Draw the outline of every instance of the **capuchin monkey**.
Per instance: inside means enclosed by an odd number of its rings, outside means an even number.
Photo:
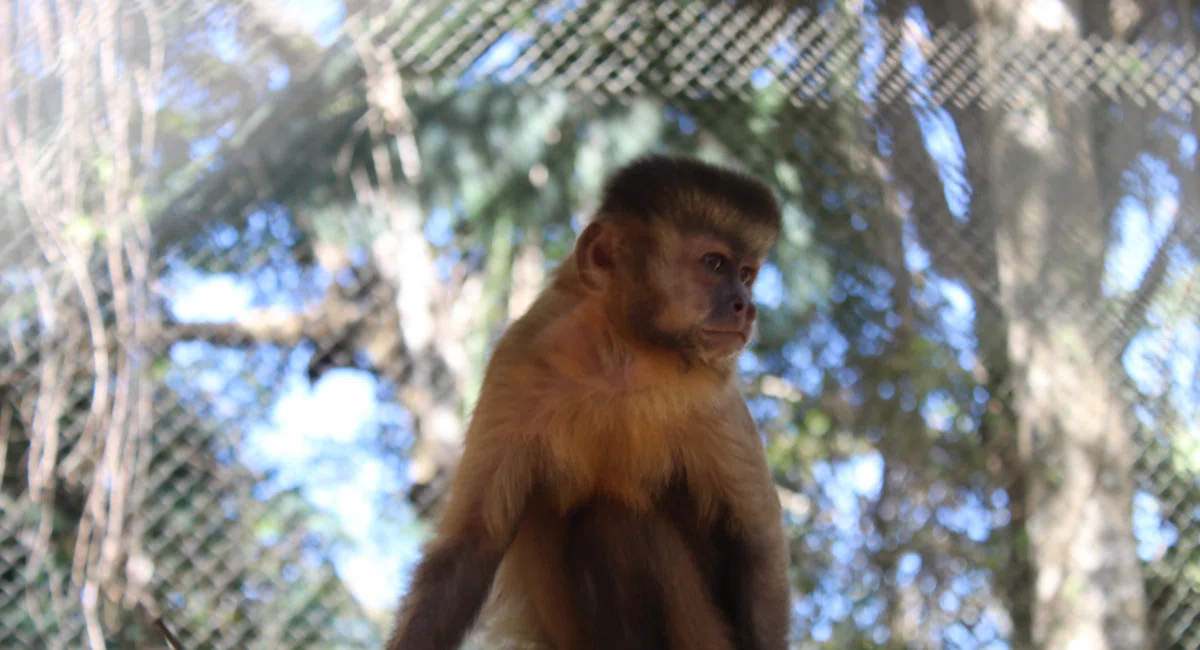
[[[691,159],[650,155],[632,162],[609,177],[597,213],[528,312],[509,327],[494,348],[435,538],[427,545],[386,650],[450,650],[458,648],[486,605],[487,634],[497,646],[563,650],[784,650],[790,619],[787,553],[780,508],[759,434],[735,381],[735,360],[754,332],[756,311],[751,295],[753,283],[780,230],[781,210],[767,186],[753,177]]]

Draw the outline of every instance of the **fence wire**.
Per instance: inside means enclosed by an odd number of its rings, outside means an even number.
[[[704,155],[752,170],[777,187],[786,208],[785,233],[764,277],[762,330],[743,366],[751,407],[763,430],[793,539],[794,647],[1053,648],[1100,620],[1107,648],[1200,648],[1200,321],[1197,145],[1200,78],[1193,10],[1067,9],[999,9],[978,15],[958,3],[846,3],[854,6],[744,6],[737,3],[592,1],[346,3],[336,33],[317,41],[266,2],[81,2],[76,6],[18,1],[0,16],[0,128],[0,468],[0,648],[161,647],[160,617],[190,648],[378,648],[391,606],[363,604],[343,563],[349,549],[332,513],[362,495],[320,505],[303,479],[282,480],[261,443],[268,428],[284,432],[269,449],[284,457],[306,425],[295,395],[349,367],[371,377],[374,403],[353,442],[405,479],[386,503],[426,516],[441,497],[490,341],[524,306],[572,240],[606,170],[649,148]],[[352,475],[366,472],[364,460],[331,444],[314,453]]]

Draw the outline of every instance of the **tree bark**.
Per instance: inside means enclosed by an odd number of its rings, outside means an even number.
[[[1008,325],[1007,347],[1015,407],[1017,477],[1025,493],[1029,556],[1033,571],[1031,645],[1041,648],[1127,650],[1147,648],[1144,587],[1132,526],[1133,469],[1134,449],[1124,407],[1115,389],[1115,354],[1092,336],[1103,300],[1100,289],[1110,214],[1098,176],[1092,106],[1086,101],[1066,99],[1056,88],[1025,85],[1008,93],[1015,105],[986,111],[981,132],[966,136],[980,139],[983,146],[968,148],[968,165],[983,172],[989,184],[986,204],[977,202],[971,219],[994,217],[1000,300]],[[1063,14],[1038,13],[1016,0],[977,3],[982,60],[991,60],[1000,47],[1034,48],[1044,37],[1070,43],[1081,40],[1081,2],[1065,3]]]

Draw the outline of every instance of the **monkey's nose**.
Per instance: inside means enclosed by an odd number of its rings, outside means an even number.
[[[746,306],[746,301],[740,298],[735,298],[732,307],[735,314],[741,314],[745,310]]]

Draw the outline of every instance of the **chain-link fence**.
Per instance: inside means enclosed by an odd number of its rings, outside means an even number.
[[[264,1],[16,0],[0,19],[0,326],[0,648],[162,648],[159,616],[187,648],[378,648],[408,563],[453,463],[491,340],[523,308],[570,245],[607,171],[645,150],[666,149],[748,168],[774,185],[785,204],[785,231],[755,290],[763,307],[760,334],[742,364],[750,404],[765,436],[793,542],[794,648],[1200,648],[1200,328],[1197,140],[1200,61],[1194,46],[1200,15],[1191,3],[791,3],[556,1],[272,4]]]

